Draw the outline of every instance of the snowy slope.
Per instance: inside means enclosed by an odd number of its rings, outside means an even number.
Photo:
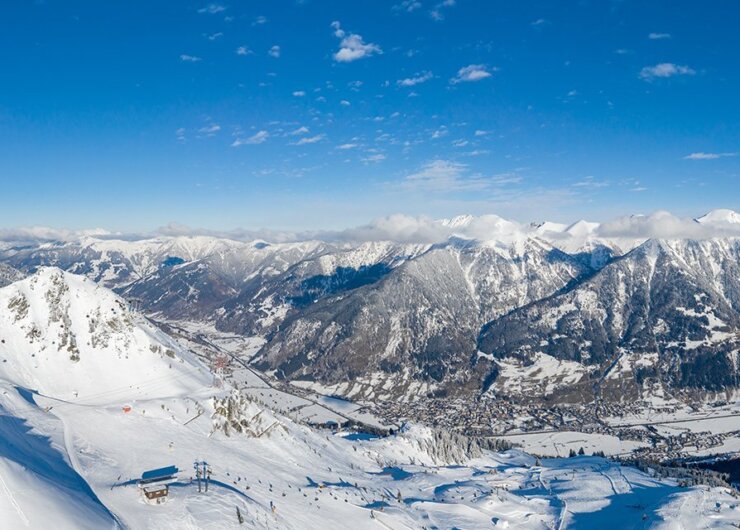
[[[725,489],[679,489],[672,480],[663,481],[599,458],[543,459],[539,465],[534,458],[519,452],[469,452],[466,446],[432,436],[427,428],[414,427],[393,437],[366,441],[314,431],[270,412],[257,403],[234,399],[228,416],[243,426],[241,433],[229,427],[227,436],[223,429],[228,417],[218,415],[229,395],[223,393],[216,402],[202,392],[188,400],[163,398],[140,402],[130,415],[110,407],[83,407],[57,404],[48,415],[63,418],[69,450],[76,453],[75,465],[95,494],[125,527],[138,529],[183,528],[265,528],[288,529],[321,528],[490,528],[636,528],[659,523],[709,528],[740,520],[736,502]],[[167,504],[154,507],[143,504],[133,481],[143,470],[173,464],[183,470]],[[190,481],[192,461],[205,458],[214,471],[209,493],[198,493],[196,484]],[[194,413],[195,401],[207,412],[185,425]],[[244,526],[236,523],[237,506],[245,519]],[[37,397],[41,408],[54,402]],[[95,524],[86,527],[105,528],[111,525]],[[69,517],[61,510],[58,517]]]
[[[58,449],[64,446],[64,425],[54,416],[44,413],[23,398],[14,387],[4,382],[0,384],[0,527],[5,529],[26,528],[55,528],[72,530],[82,528],[114,528],[115,518],[96,496],[85,481],[71,466],[66,454]]]
[[[112,292],[82,277],[73,275],[54,268],[42,268],[34,275],[0,290],[0,378],[58,398],[78,397],[95,401],[114,395],[134,395],[138,392],[171,395],[184,393],[193,388],[197,388],[211,380],[205,368],[198,365],[192,355],[181,350],[175,343],[140,316],[130,311],[126,303]]]
[[[662,481],[597,457],[540,461],[520,452],[493,453],[474,441],[413,425],[388,438],[364,439],[314,430],[272,411],[260,402],[258,393],[249,398],[225,386],[211,386],[212,379],[188,353],[174,348],[175,359],[151,350],[151,346],[172,346],[171,340],[128,311],[112,292],[56,269],[43,269],[33,276],[1,290],[4,369],[0,373],[0,528],[133,528],[137,529],[242,528],[491,528],[639,528],[648,523],[720,525],[740,521],[737,504],[724,489],[678,489],[673,481]],[[181,469],[168,502],[158,507],[144,504],[135,482],[144,470],[175,464]],[[200,492],[190,479],[195,459],[206,459],[214,470],[208,493]],[[79,361],[70,360],[71,336],[79,351]],[[104,320],[87,318],[99,312],[112,315]],[[244,525],[237,523],[237,507],[244,518]]]
[[[698,222],[704,224],[722,224],[726,223],[731,224],[740,224],[740,214],[732,210],[726,209],[715,209],[702,216],[697,219]]]

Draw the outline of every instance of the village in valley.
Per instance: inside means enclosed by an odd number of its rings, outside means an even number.
[[[514,400],[496,396],[484,396],[479,399],[441,398],[383,400],[367,403],[354,403],[343,398],[318,394],[311,388],[276,379],[256,370],[248,364],[260,342],[211,330],[193,335],[182,322],[177,324],[179,340],[214,365],[214,371],[258,403],[276,410],[298,422],[334,432],[345,429],[355,430],[374,436],[384,436],[398,431],[405,422],[410,421],[475,438],[504,441],[529,453],[545,457],[567,457],[575,452],[602,455],[628,462],[641,460],[672,464],[740,452],[740,404],[719,400],[699,408],[691,407],[676,400],[639,400],[628,403],[601,402],[589,405],[560,405],[544,406],[535,400]]]

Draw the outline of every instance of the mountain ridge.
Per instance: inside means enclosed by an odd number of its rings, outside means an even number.
[[[350,376],[356,379],[355,392],[372,399],[420,398],[429,393],[463,392],[471,398],[484,392],[496,378],[497,367],[487,356],[504,361],[511,376],[515,365],[528,362],[551,364],[547,355],[561,362],[575,362],[571,369],[596,376],[596,363],[573,357],[577,346],[548,345],[554,330],[541,329],[535,338],[527,329],[507,338],[507,349],[490,340],[491,331],[515,325],[518,316],[572,296],[608,297],[629,288],[634,301],[652,299],[643,297],[653,266],[652,257],[663,256],[658,266],[665,281],[657,298],[680,299],[688,314],[657,315],[662,309],[654,303],[642,304],[647,319],[676,329],[671,351],[688,359],[696,357],[695,342],[725,331],[710,332],[709,319],[718,317],[732,331],[736,327],[739,299],[737,238],[727,236],[726,220],[735,212],[717,210],[687,224],[689,232],[701,238],[648,237],[658,223],[685,223],[664,213],[624,218],[609,225],[580,221],[570,224],[542,223],[525,226],[494,216],[465,216],[429,222],[426,228],[444,236],[440,241],[415,243],[374,240],[359,243],[318,241],[283,243],[221,241],[211,237],[170,237],[123,244],[86,237],[83,242],[0,250],[0,261],[26,274],[51,262],[113,288],[147,314],[161,320],[205,322],[224,332],[261,337],[266,342],[253,360],[261,368],[285,378],[315,379],[323,385],[337,385]],[[582,338],[593,349],[592,358],[619,364],[613,347],[608,355],[596,349],[596,343],[625,341],[624,330],[608,332],[598,320],[587,325],[598,327],[599,341]],[[717,316],[708,310],[690,314],[695,305],[679,297],[678,285],[717,304]],[[621,307],[599,309],[617,318],[643,319],[628,307],[624,297],[614,303]],[[664,383],[671,387],[685,381],[679,365],[664,366]],[[624,382],[634,394],[642,392],[629,377],[643,379],[648,372],[623,370]],[[720,388],[732,381],[714,374],[696,388]],[[528,337],[530,354],[517,357],[512,346]],[[613,275],[634,275],[635,265],[645,270],[628,285]],[[578,336],[582,331],[562,323],[560,334]],[[584,380],[578,399],[594,399]],[[630,351],[627,356],[635,363],[644,352]],[[569,316],[575,327],[591,321]],[[598,282],[602,294],[585,294]],[[646,338],[639,348],[654,347]],[[581,303],[579,311],[586,315],[589,309]],[[394,372],[402,374],[394,384]],[[647,230],[640,237],[635,230]]]

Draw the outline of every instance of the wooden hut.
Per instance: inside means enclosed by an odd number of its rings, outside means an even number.
[[[169,490],[169,485],[177,480],[176,475],[179,471],[178,467],[172,466],[146,471],[142,475],[138,485],[142,492],[145,502],[154,505],[162,504],[167,501]]]

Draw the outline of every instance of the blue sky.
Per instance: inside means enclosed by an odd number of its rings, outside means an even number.
[[[0,21],[0,227],[40,225],[132,231],[150,230],[171,222],[212,229],[272,227],[278,229],[329,229],[355,225],[393,213],[438,216],[492,213],[522,221],[593,219],[664,209],[691,216],[716,207],[740,209],[740,33],[740,5],[733,1],[650,1],[509,2],[462,0],[378,1],[261,0],[228,2],[47,0],[9,2]]]

